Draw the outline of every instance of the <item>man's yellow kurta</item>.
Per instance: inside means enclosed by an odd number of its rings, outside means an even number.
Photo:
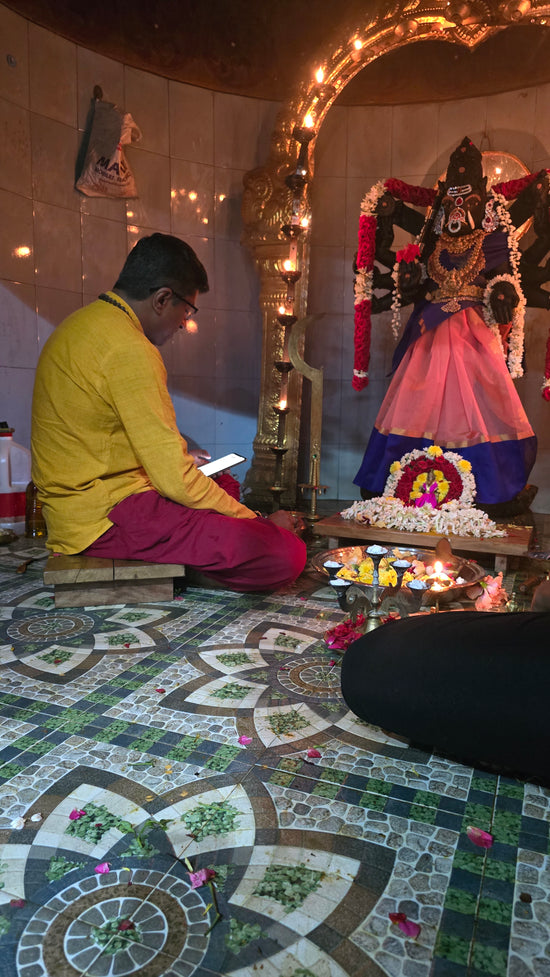
[[[98,300],[70,315],[54,332],[45,344],[37,369],[32,410],[32,478],[37,486],[48,528],[48,548],[66,554],[82,552],[111,527],[108,512],[127,496],[153,489],[161,495],[190,508],[205,509],[240,518],[255,518],[255,513],[243,506],[197,469],[178,430],[174,409],[166,385],[167,375],[161,355],[145,335],[136,314],[120,297],[109,293],[124,308],[118,308]]]

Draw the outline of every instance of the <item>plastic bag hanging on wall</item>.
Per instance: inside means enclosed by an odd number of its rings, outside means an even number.
[[[138,197],[133,173],[127,161],[122,147],[141,140],[141,132],[130,114],[121,110],[114,104],[93,98],[78,162],[75,186],[79,191],[88,196],[126,198]]]

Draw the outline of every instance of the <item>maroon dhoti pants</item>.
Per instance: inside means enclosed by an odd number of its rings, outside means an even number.
[[[111,559],[140,560],[158,563],[181,563],[198,570],[230,589],[241,591],[257,591],[274,590],[294,580],[303,570],[306,559],[306,546],[299,537],[264,518],[240,519],[207,510],[189,508],[162,497],[155,490],[128,496],[110,511],[108,517],[113,525],[82,554],[86,556]]]

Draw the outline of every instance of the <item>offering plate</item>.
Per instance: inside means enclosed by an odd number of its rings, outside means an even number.
[[[442,562],[444,571],[463,579],[461,583],[454,582],[440,590],[431,590],[428,583],[427,588],[422,594],[422,605],[428,606],[437,604],[442,605],[458,601],[464,597],[466,590],[483,579],[487,575],[487,571],[474,561],[452,554],[443,559],[434,551],[405,546],[399,547],[389,545],[384,547],[388,551],[385,559],[390,563],[396,560],[404,560],[409,562],[420,560],[427,566],[433,566],[436,561]],[[345,565],[359,563],[369,557],[367,547],[358,545],[328,550],[318,554],[312,559],[312,564],[317,571],[326,577],[331,576],[325,566],[326,562]],[[372,585],[351,580],[350,583],[368,593]],[[389,593],[395,592],[398,588],[383,588]],[[407,588],[405,583],[403,589]]]

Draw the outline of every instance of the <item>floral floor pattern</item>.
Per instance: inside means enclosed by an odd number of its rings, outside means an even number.
[[[0,973],[4,977],[213,977],[550,977],[550,791],[423,753],[354,717],[340,697],[338,656],[323,643],[324,632],[344,617],[318,578],[300,582],[286,594],[244,596],[192,587],[168,603],[55,610],[51,589],[43,587],[41,559],[17,575],[17,566],[33,552],[22,542],[0,552]],[[493,835],[491,848],[472,842],[470,826]]]

